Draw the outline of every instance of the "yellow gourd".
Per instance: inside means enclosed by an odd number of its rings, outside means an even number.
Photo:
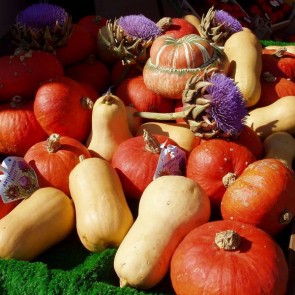
[[[188,152],[191,152],[194,147],[199,144],[200,139],[196,137],[187,124],[173,123],[150,122],[148,122],[139,126],[137,130],[137,135],[143,135],[144,131],[145,130],[152,134],[158,134],[167,136],[177,143],[179,147]]]
[[[295,135],[295,96],[286,96],[281,98],[273,103],[265,107],[255,108],[249,112],[249,116],[246,117],[246,124],[254,130],[259,136],[263,140],[269,135],[274,132],[283,131]]]
[[[134,115],[137,111],[138,112],[134,107],[130,106],[126,106],[127,117],[129,129],[132,135],[135,136],[137,132],[137,130],[142,123],[142,118]]]
[[[76,226],[78,235],[85,248],[92,252],[99,252],[109,247],[116,247],[120,244],[133,222],[133,217],[125,198],[119,177],[116,171],[109,162],[103,159],[94,157],[81,160],[70,173],[69,180],[70,193],[74,203],[76,212]]]
[[[224,45],[224,52],[227,57],[230,64],[229,74],[228,75],[235,80],[243,96],[247,107],[252,107],[258,102],[261,94],[261,90],[260,77],[262,69],[262,47],[260,41],[253,32],[246,28],[243,30],[232,34],[226,41]]]
[[[75,229],[75,212],[72,200],[62,191],[52,187],[47,187],[36,190],[29,198],[25,199],[19,204],[8,214],[0,220],[0,257],[5,259],[32,260],[42,253],[68,236]]]
[[[201,32],[201,26],[200,28],[201,20],[201,19],[196,16],[191,14],[186,14],[188,15],[184,15],[183,18],[193,25],[198,31],[199,32]]]
[[[286,51],[290,53],[295,54],[295,45],[286,45],[282,46],[274,45],[268,45],[270,46],[266,46],[265,49],[271,49],[269,50],[273,49],[278,50],[282,49],[286,49]]]
[[[186,234],[194,228],[208,221],[210,216],[210,202],[208,197],[198,184],[189,178],[182,176],[169,175],[157,178],[150,183],[144,191],[139,202],[139,208],[137,218],[117,250],[114,261],[114,268],[119,278],[121,287],[130,286],[140,289],[149,289],[156,285],[162,280],[169,270],[170,260],[174,251]]]
[[[124,104],[122,100],[118,97],[110,93],[107,93],[99,98],[94,104],[92,112],[92,129],[90,134],[87,140],[86,145],[93,157],[100,157],[106,160],[110,161],[114,152],[120,143],[129,138],[133,136],[132,135],[129,129],[128,122],[127,112]]]
[[[295,139],[290,133],[286,132],[274,132],[265,138],[264,143],[263,141],[264,151],[265,153],[264,158],[274,158],[279,160],[285,164],[288,168],[292,170],[293,162],[295,158]]]

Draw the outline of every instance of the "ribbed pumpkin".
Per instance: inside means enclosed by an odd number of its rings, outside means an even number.
[[[274,240],[266,233],[253,225],[230,220],[219,220],[206,223],[194,229],[183,239],[174,252],[171,262],[170,276],[174,290],[177,295],[197,295],[201,294],[212,295],[263,295],[281,295],[286,294],[288,275],[288,267],[282,250]]]
[[[144,67],[143,72],[144,81],[149,89],[165,97],[175,99],[180,99],[184,88],[188,78],[202,70],[204,68],[210,66],[216,66],[220,64],[221,52],[219,57],[218,51],[205,39],[195,34],[189,34],[177,39],[172,36],[164,35],[156,38],[153,43],[150,50],[150,57],[147,61]]]
[[[25,161],[35,170],[38,179],[39,187],[45,187],[52,186],[64,192],[65,194],[70,195],[69,186],[69,175],[72,169],[80,162],[79,158],[82,154],[86,159],[91,157],[89,150],[79,141],[69,136],[62,136],[53,132],[46,140],[37,143],[30,147],[24,156]]]

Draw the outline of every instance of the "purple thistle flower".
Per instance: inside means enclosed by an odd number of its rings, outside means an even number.
[[[241,92],[237,86],[234,80],[230,78],[223,74],[215,73],[207,80],[213,85],[209,85],[206,89],[209,95],[209,98],[211,101],[210,105],[207,110],[208,115],[211,116],[216,123],[218,128],[224,132],[230,134],[237,134],[243,129],[244,125],[245,117],[247,116],[248,112]]]
[[[21,11],[17,17],[17,23],[22,26],[28,27],[33,30],[37,30],[44,29],[48,26],[52,31],[57,23],[62,26],[68,17],[67,13],[62,7],[55,5],[43,3],[36,3],[38,4],[33,4],[29,6],[25,9]]]
[[[224,24],[226,28],[230,30],[233,33],[235,33],[243,30],[243,28],[239,21],[228,13],[222,10],[216,10],[215,14],[215,18],[216,22],[220,24]]]
[[[149,39],[154,39],[162,33],[161,29],[153,21],[141,14],[137,15],[130,15],[122,17],[118,20],[118,25],[123,29],[126,34],[134,38],[142,39],[146,41],[151,40]]]

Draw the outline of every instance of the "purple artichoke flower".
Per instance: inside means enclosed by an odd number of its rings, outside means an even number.
[[[57,23],[62,26],[67,19],[68,15],[66,11],[61,7],[56,5],[43,3],[36,3],[38,4],[33,4],[29,6],[25,9],[21,11],[17,17],[17,23],[22,26],[27,27],[31,29],[36,31],[45,29],[48,26],[50,30],[54,30]]]
[[[231,31],[231,33],[235,33],[243,30],[243,28],[239,21],[228,13],[222,10],[216,10],[215,15],[215,20],[217,23],[224,24],[224,25],[227,29]]]
[[[130,15],[122,17],[118,20],[118,25],[123,29],[126,34],[134,38],[141,39],[146,41],[155,39],[158,36],[162,34],[161,28],[157,26],[157,24],[148,18],[141,14],[137,15]]]
[[[244,125],[245,118],[248,114],[244,100],[241,92],[237,86],[234,80],[230,78],[223,74],[215,73],[207,80],[213,85],[209,85],[206,89],[208,95],[211,102],[209,106],[206,111],[209,116],[216,122],[217,128],[221,130],[225,133],[232,134],[237,134],[243,129]]]

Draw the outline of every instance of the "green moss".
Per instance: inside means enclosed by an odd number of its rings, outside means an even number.
[[[113,260],[117,249],[111,248],[99,253],[91,253],[85,249],[75,233],[54,247],[50,249],[31,262],[15,260],[13,259],[8,260],[0,259],[0,295],[30,295],[34,294],[43,295],[87,295],[111,295],[115,294],[138,295],[167,295],[174,294],[168,275],[157,287],[147,291],[138,291],[133,288],[119,288],[119,280],[113,268]]]

